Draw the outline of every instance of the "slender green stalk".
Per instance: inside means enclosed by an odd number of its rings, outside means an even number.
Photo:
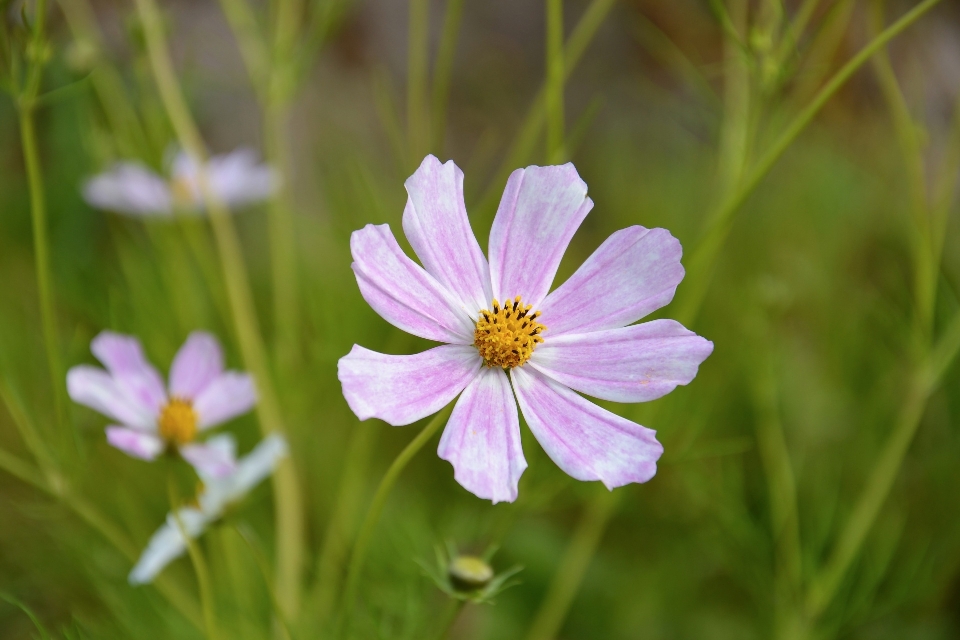
[[[465,600],[455,599],[451,599],[441,617],[437,635],[435,636],[436,640],[446,640],[449,636],[465,604]]]
[[[316,573],[316,595],[313,599],[317,621],[322,628],[330,617],[340,589],[341,567],[347,553],[350,530],[354,524],[369,464],[370,455],[376,440],[375,425],[359,424],[356,429],[343,461],[343,471],[334,509],[326,528],[322,546],[318,557]]]
[[[570,543],[560,561],[555,577],[543,602],[526,636],[526,640],[553,640],[560,631],[564,620],[610,520],[619,506],[622,492],[607,491],[591,502],[578,523]]]
[[[510,149],[480,200],[477,209],[490,212],[494,207],[509,173],[529,160],[544,126],[546,92],[545,85],[539,91],[530,107]],[[581,17],[567,41],[563,55],[565,80],[569,78],[596,33],[617,0],[593,0]]]
[[[185,542],[197,579],[206,634],[209,640],[218,640],[220,636],[218,628],[213,593],[208,568],[198,544],[187,532],[179,515],[180,503],[176,486],[176,479],[171,466],[168,473],[168,494],[171,512]]]
[[[878,51],[940,2],[940,0],[924,0],[877,36],[839,70],[820,91],[807,107],[803,109],[749,171],[738,189],[722,202],[711,217],[706,232],[687,263],[688,282],[686,296],[680,304],[677,316],[680,321],[689,324],[697,316],[704,296],[711,280],[713,267],[730,230],[734,216],[773,166],[828,101],[850,77]]]
[[[746,32],[748,8],[747,0],[730,0],[727,18],[730,25],[724,43],[724,93],[723,118],[719,141],[718,165],[719,191],[723,198],[736,190],[742,179],[748,160],[748,142],[750,138],[751,92],[750,68],[747,54],[739,45],[739,33]]]
[[[202,139],[190,113],[176,77],[163,33],[161,17],[155,0],[135,0],[143,24],[148,55],[162,101],[181,145],[187,153],[196,158],[201,169],[198,176],[202,194],[213,228],[231,309],[243,358],[256,381],[260,398],[257,408],[262,432],[284,432],[281,411],[270,378],[264,346],[261,339],[238,235],[225,205],[210,188],[203,169],[207,155]],[[277,562],[277,593],[291,619],[299,609],[303,548],[303,517],[300,490],[292,460],[288,457],[280,463],[273,477],[276,500]]]
[[[546,157],[549,164],[561,164],[564,154],[564,135],[565,131],[564,112],[564,83],[563,4],[563,0],[546,0],[546,50],[545,54],[546,64],[545,100],[546,120]]]
[[[14,455],[4,450],[0,449],[0,469],[5,471],[24,482],[38,488],[45,489],[45,483],[41,474],[28,463],[24,462]]]
[[[220,6],[237,41],[237,45],[251,81],[254,90],[263,103],[266,99],[266,89],[270,65],[269,54],[266,43],[258,25],[258,19],[253,9],[246,0],[220,0]]]
[[[447,0],[446,8],[439,46],[433,72],[433,83],[431,109],[432,120],[431,129],[432,149],[439,154],[443,154],[446,130],[446,114],[454,59],[462,17],[464,0]]]
[[[271,605],[274,611],[274,615],[279,622],[278,627],[280,634],[284,640],[291,640],[292,636],[290,630],[289,624],[284,615],[283,609],[278,600],[275,587],[270,576],[270,568],[266,558],[260,549],[254,542],[254,538],[251,532],[238,526],[236,532],[248,547],[259,569],[270,599]]]
[[[372,536],[393,486],[404,468],[445,423],[452,409],[452,403],[433,417],[421,431],[401,452],[389,467],[376,490],[357,536],[350,559],[345,585],[344,595],[341,607],[342,626],[350,623],[356,599],[360,576]]]
[[[430,148],[430,140],[428,102],[429,34],[429,0],[409,0],[407,104],[407,125],[408,161],[411,169],[417,167]]]

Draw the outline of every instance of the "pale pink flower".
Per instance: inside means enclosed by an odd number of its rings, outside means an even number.
[[[424,267],[404,255],[388,225],[368,225],[351,236],[354,271],[363,297],[386,321],[414,335],[447,344],[413,355],[384,355],[356,345],[339,363],[339,376],[348,405],[361,420],[375,417],[395,426],[410,424],[441,409],[460,394],[439,444],[438,456],[452,463],[458,483],[478,496],[495,502],[516,500],[518,481],[527,465],[522,452],[517,405],[543,449],[566,473],[579,480],[600,480],[609,488],[651,479],[662,451],[654,431],[609,412],[575,392],[615,402],[638,402],[656,399],[693,380],[700,364],[712,351],[714,345],[670,319],[630,325],[670,302],[683,275],[680,243],[666,230],[633,226],[612,234],[561,287],[549,292],[559,264],[574,233],[593,205],[573,165],[521,168],[510,176],[491,230],[488,263],[471,229],[463,199],[463,173],[451,162],[443,164],[430,155],[405,185],[409,196],[403,216],[403,231]]]
[[[199,180],[200,165],[183,150],[175,154],[169,164],[169,176],[161,176],[140,163],[128,161],[118,162],[106,172],[88,180],[83,187],[84,198],[92,207],[130,215],[168,217],[177,212],[191,214],[200,212],[205,208]],[[278,177],[273,169],[258,162],[256,153],[248,149],[240,149],[230,153],[211,157],[205,166],[207,178],[214,193],[230,208],[267,200],[277,187]]]
[[[171,367],[167,389],[158,371],[146,360],[140,342],[135,337],[104,331],[91,342],[91,350],[107,370],[87,365],[74,366],[67,374],[68,393],[73,400],[116,420],[118,424],[106,427],[107,440],[113,446],[134,457],[150,461],[169,450],[177,452],[204,476],[219,477],[231,473],[235,465],[235,454],[231,439],[218,436],[202,442],[198,439],[205,431],[249,411],[256,404],[256,392],[249,374],[224,370],[222,349],[214,336],[204,332],[193,332],[176,355]]]

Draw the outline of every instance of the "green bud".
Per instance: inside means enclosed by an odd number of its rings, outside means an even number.
[[[456,589],[463,591],[471,591],[483,588],[490,582],[494,575],[493,569],[483,559],[473,556],[458,556],[449,564],[448,573],[451,582]]]

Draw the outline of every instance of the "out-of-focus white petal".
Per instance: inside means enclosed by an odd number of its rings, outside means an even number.
[[[185,507],[178,510],[176,515],[168,514],[166,523],[155,532],[141,556],[127,578],[132,586],[151,582],[169,563],[183,554],[187,549],[184,533],[191,539],[200,535],[210,523],[210,518],[194,507]]]
[[[257,154],[249,149],[239,149],[230,153],[211,157],[207,166],[209,179],[213,188],[223,201],[230,206],[238,206],[262,201],[268,199],[279,185],[279,176],[273,168],[259,163]]]
[[[240,460],[231,474],[222,478],[215,478],[206,483],[206,489],[199,499],[201,510],[217,518],[228,505],[238,501],[273,472],[279,460],[288,454],[288,446],[284,437],[279,434],[272,434],[267,436],[256,446],[252,452]]]
[[[236,455],[236,442],[233,436],[226,433],[211,437],[202,443],[193,443],[181,446],[179,450],[180,455],[195,468],[198,474],[205,483],[228,476],[235,471],[237,466]]]
[[[131,162],[122,162],[116,164],[109,170],[86,181],[82,190],[83,195],[88,204],[96,208],[119,213],[142,216],[168,216],[172,214],[172,199],[169,187],[166,181],[142,165]]]

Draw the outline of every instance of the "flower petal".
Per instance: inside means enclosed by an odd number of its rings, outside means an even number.
[[[488,265],[470,225],[463,197],[463,173],[452,161],[442,164],[432,155],[428,155],[414,174],[405,182],[408,198],[403,217],[403,228],[406,236],[427,272],[435,278],[457,297],[468,314],[475,319],[481,309],[487,308],[492,298]]]
[[[363,297],[384,319],[400,329],[424,338],[441,342],[472,345],[475,323],[450,292],[432,276],[403,253],[388,225],[368,225],[362,229],[354,232],[351,237],[351,249],[354,260],[352,265]]]
[[[543,448],[559,467],[578,480],[600,480],[610,489],[634,482],[646,482],[656,474],[656,463],[663,450],[653,431],[609,412],[583,398],[570,389],[532,369],[518,368],[511,369],[512,380],[520,408],[528,425]]]
[[[201,479],[205,482],[226,477],[235,471],[237,465],[236,456],[236,441],[230,434],[223,434],[209,438],[205,443],[193,443],[179,447],[179,454],[194,467]]]
[[[156,414],[149,411],[131,397],[127,389],[121,387],[110,374],[99,368],[87,365],[78,365],[69,370],[67,376],[67,391],[73,401],[91,408],[127,426],[143,431],[151,432],[156,430]]]
[[[272,473],[280,459],[288,455],[288,446],[285,439],[280,434],[274,433],[267,436],[256,446],[252,452],[245,456],[237,463],[233,472],[222,478],[210,479],[199,499],[202,511],[209,514],[220,514],[229,504],[237,501]]]
[[[619,402],[643,402],[661,397],[671,392],[676,386],[688,384],[696,375],[699,365],[713,352],[713,343],[688,330],[676,321],[661,319],[633,326],[582,334],[568,334],[551,338],[538,346],[528,364],[564,385],[582,393],[599,398]]]
[[[104,210],[128,214],[147,216],[154,215],[169,216],[172,212],[172,200],[169,188],[165,180],[140,164],[128,162],[115,164],[109,171],[89,179],[83,186],[83,196],[87,203],[93,207]]]
[[[146,411],[156,414],[166,402],[167,396],[162,377],[146,359],[140,342],[134,337],[107,331],[103,331],[95,337],[91,344],[91,352],[103,363],[114,379],[119,388],[123,390]]]
[[[233,371],[226,371],[207,384],[199,395],[194,398],[193,407],[198,416],[198,426],[201,430],[215,426],[238,416],[246,413],[254,407],[257,401],[257,395],[253,379],[250,375]]]
[[[532,304],[537,310],[549,290],[563,255],[572,237],[582,221],[593,206],[593,202],[586,196],[587,186],[579,177],[573,165],[569,164],[544,167],[532,166],[514,171],[508,181],[491,229],[489,254],[493,296],[501,301],[521,294],[525,303]]]
[[[149,461],[153,460],[165,450],[165,443],[155,435],[128,428],[116,426],[108,426],[106,430],[106,436],[109,444],[133,457]]]
[[[508,378],[502,369],[485,367],[466,388],[459,399],[443,432],[438,449],[438,456],[454,465],[456,481],[478,497],[491,500],[494,504],[502,501],[513,502],[517,496],[519,479],[527,465],[522,452],[517,408]]]
[[[158,529],[152,537],[137,563],[129,575],[128,580],[133,585],[149,583],[172,561],[186,552],[186,541],[184,533],[191,538],[195,538],[206,529],[210,519],[194,507],[185,507],[177,510],[177,517],[169,513],[165,524]]]
[[[344,396],[350,407],[360,420],[378,418],[394,426],[406,425],[438,411],[455,398],[476,376],[481,366],[481,360],[474,346],[458,345],[443,345],[415,355],[390,355],[378,353],[355,345],[349,354],[340,359],[338,366],[338,377],[342,384]]]
[[[259,163],[257,154],[252,149],[239,149],[230,153],[211,157],[207,165],[208,174],[211,185],[215,191],[226,204],[234,206],[263,201],[270,197],[279,184],[279,176],[273,168]]]
[[[582,333],[626,326],[669,303],[684,275],[684,270],[680,262],[682,250],[679,242],[665,229],[646,229],[640,226],[634,226],[614,232],[565,283],[548,295],[540,309],[542,313],[541,322],[547,327],[550,336],[568,333]]]
[[[194,399],[215,379],[224,372],[223,353],[217,338],[207,332],[197,331],[190,335],[175,357],[171,367],[169,378],[170,395],[186,399]]]

